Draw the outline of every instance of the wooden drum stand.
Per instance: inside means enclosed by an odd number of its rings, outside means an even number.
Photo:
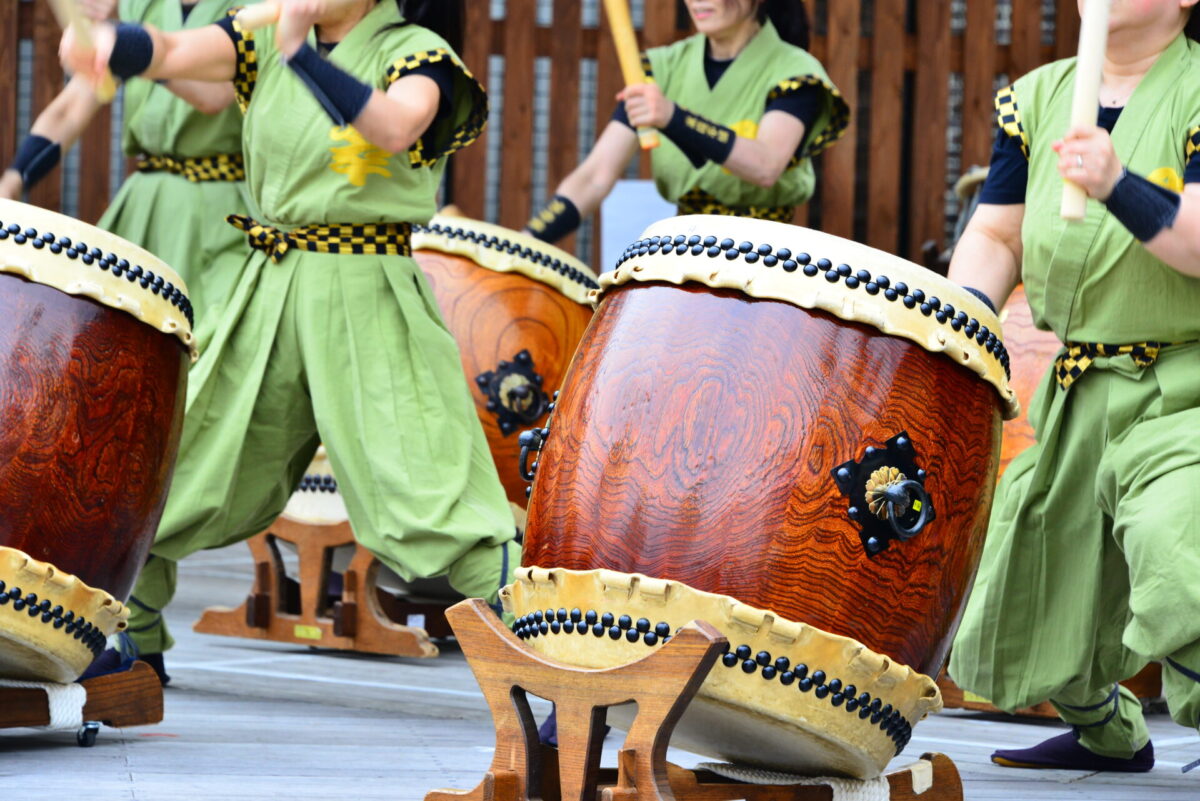
[[[89,747],[94,744],[101,723],[117,728],[145,725],[161,722],[163,715],[163,696],[161,684],[153,669],[146,663],[138,661],[128,670],[85,680],[81,683],[87,691],[87,699],[82,711],[84,723],[77,732],[77,741],[80,746]],[[49,726],[51,722],[49,698],[43,689],[0,687],[0,728],[35,727]]]
[[[667,645],[645,658],[615,668],[594,670],[577,668],[550,660],[526,648],[479,599],[471,598],[450,608],[446,613],[491,709],[496,731],[495,757],[481,783],[472,791],[432,790],[424,801],[736,801],[828,801],[834,792],[827,786],[748,784],[722,778],[710,772],[681,769],[665,760],[671,732],[728,641],[717,629],[700,620],[685,626]],[[952,761],[942,754],[926,754],[912,766],[886,775],[893,801],[961,801],[962,783]],[[616,769],[599,768],[606,707],[633,700],[638,703],[638,715],[621,749]],[[560,744],[558,749],[539,745],[535,722],[527,702],[526,692],[556,702]]]
[[[281,516],[268,530],[248,540],[255,564],[255,583],[246,601],[236,609],[209,607],[193,627],[196,632],[293,643],[302,645],[410,657],[437,657],[439,648],[429,639],[451,633],[443,617],[444,605],[410,603],[396,598],[377,586],[376,575],[384,566],[367,550],[357,545],[348,521],[329,525],[304,523]],[[340,600],[328,600],[333,549],[348,545],[355,546],[355,553],[343,576],[343,589]],[[299,599],[292,598],[277,540],[284,540],[295,545],[299,558]],[[418,616],[421,625],[406,625]]]

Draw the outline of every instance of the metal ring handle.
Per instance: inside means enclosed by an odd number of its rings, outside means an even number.
[[[931,521],[932,503],[922,484],[914,480],[907,479],[896,483],[884,490],[888,522],[898,539],[907,540],[915,536]],[[900,515],[913,506],[912,500],[914,496],[920,505],[920,511],[917,521],[907,528],[898,522],[899,515],[896,510],[900,509]]]

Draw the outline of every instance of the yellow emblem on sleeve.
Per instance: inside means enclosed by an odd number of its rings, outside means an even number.
[[[332,155],[331,170],[346,176],[350,184],[360,188],[365,185],[368,175],[375,174],[390,178],[392,174],[386,167],[391,154],[367,141],[353,126],[338,127],[334,126],[330,132],[330,140],[346,143],[329,148]]]
[[[1182,177],[1171,167],[1161,167],[1151,172],[1147,177],[1148,180],[1170,190],[1177,192],[1182,192],[1184,188],[1184,182]]]

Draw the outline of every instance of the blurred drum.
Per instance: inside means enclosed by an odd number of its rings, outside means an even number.
[[[446,323],[458,343],[465,372],[475,389],[474,401],[509,500],[522,508],[526,502],[525,483],[518,472],[518,432],[545,419],[553,390],[558,387],[592,314],[587,293],[598,287],[596,275],[581,262],[560,249],[523,234],[467,218],[438,215],[427,226],[413,231],[413,255],[429,280]]]
[[[181,279],[153,255],[113,235],[64,216],[16,202],[0,202],[0,504],[0,677],[72,682],[104,647],[106,638],[126,625],[124,603],[153,541],[169,487],[182,426],[187,370],[192,350],[192,310]]]
[[[798,771],[873,777],[907,744],[913,725],[941,704],[933,679],[943,662],[981,553],[998,463],[1001,419],[1018,413],[996,317],[977,299],[941,277],[891,255],[815,231],[764,221],[693,215],[656,223],[600,281],[597,314],[580,345],[538,454],[520,579],[507,592],[519,637],[550,656],[594,668],[629,661],[699,616],[725,631],[732,645],[677,727],[673,744],[741,762]]]

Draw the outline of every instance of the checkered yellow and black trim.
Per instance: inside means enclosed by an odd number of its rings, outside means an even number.
[[[1022,153],[1028,161],[1030,155],[1028,134],[1024,129],[1013,85],[1009,85],[997,92],[994,102],[997,113],[997,122],[1000,128],[1010,137],[1019,139]]]
[[[236,53],[236,68],[233,82],[237,101],[242,113],[246,112],[257,81],[258,73],[257,55],[253,32],[245,30],[236,18],[242,6],[229,9],[228,15],[233,17],[234,42]]]
[[[642,70],[647,79],[652,79],[654,75],[652,63],[648,54],[643,51],[640,55]]]
[[[137,162],[137,170],[141,172],[167,172],[183,176],[190,182],[226,181],[233,182],[245,180],[244,160],[241,154],[221,154],[213,157],[185,158],[178,158],[160,155],[140,157]]]
[[[697,188],[694,188],[676,200],[678,215],[706,214],[726,216],[743,217],[788,223],[792,222],[795,210],[795,206],[730,206],[722,203],[709,193]]]
[[[397,60],[386,71],[385,87],[389,87],[403,76],[422,66],[448,60],[460,73],[455,92],[466,88],[470,96],[470,109],[465,120],[456,124],[442,142],[430,142],[428,131],[408,150],[411,167],[431,167],[443,158],[468,146],[478,139],[487,124],[489,109],[486,91],[469,70],[445,47],[416,53]]]
[[[779,98],[795,93],[808,86],[816,86],[824,88],[829,96],[832,108],[829,122],[823,129],[805,137],[806,141],[789,166],[794,166],[803,159],[813,157],[834,145],[844,134],[849,126],[851,111],[843,96],[835,86],[815,75],[805,75],[791,78],[782,81],[770,90],[767,97],[767,103]]]
[[[330,224],[305,226],[285,231],[259,222],[244,215],[229,215],[225,221],[246,233],[249,246],[267,253],[273,262],[278,263],[292,248],[314,252],[336,254],[382,255],[396,255],[407,256],[411,254],[411,227],[410,223]]]
[[[1185,166],[1189,164],[1193,157],[1200,149],[1200,126],[1196,126],[1189,130],[1185,147]]]
[[[1066,343],[1066,350],[1055,359],[1055,375],[1060,386],[1065,389],[1081,377],[1097,358],[1130,355],[1137,366],[1143,368],[1152,366],[1158,358],[1161,349],[1176,343],[1151,341],[1134,344],[1116,345],[1096,343]]]

